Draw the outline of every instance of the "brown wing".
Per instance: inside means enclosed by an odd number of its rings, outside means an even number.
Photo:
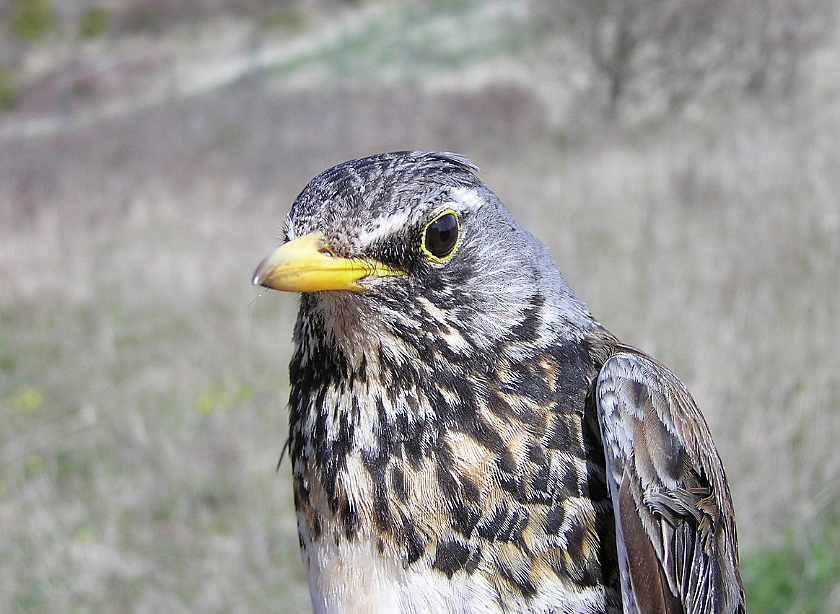
[[[671,371],[653,359],[633,348],[619,346],[600,371],[595,391],[600,426],[607,464],[608,480],[614,508],[625,614],[682,613],[686,614],[743,613],[746,609],[738,565],[737,543],[733,507],[723,468],[704,418],[685,387]]]

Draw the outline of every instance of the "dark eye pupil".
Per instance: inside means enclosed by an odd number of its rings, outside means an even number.
[[[425,247],[434,257],[442,258],[449,254],[454,248],[458,239],[458,222],[454,214],[446,214],[434,221],[428,226],[425,237]]]

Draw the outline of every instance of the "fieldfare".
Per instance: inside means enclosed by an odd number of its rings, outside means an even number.
[[[670,370],[642,352],[621,343],[599,323],[567,284],[545,247],[513,219],[497,196],[476,177],[476,166],[451,153],[397,152],[346,162],[314,178],[296,199],[285,223],[285,243],[259,264],[253,282],[274,289],[301,293],[290,372],[290,450],[300,542],[315,613],[728,613],[745,612],[732,503],[723,467],[705,421],[686,388]]]

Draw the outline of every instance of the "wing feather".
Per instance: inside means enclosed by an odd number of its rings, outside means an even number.
[[[595,386],[596,404],[607,466],[608,480],[615,513],[623,599],[626,614],[728,614],[745,612],[744,594],[738,568],[737,541],[733,509],[724,471],[705,421],[684,385],[670,370],[640,351],[621,345],[602,367]]]

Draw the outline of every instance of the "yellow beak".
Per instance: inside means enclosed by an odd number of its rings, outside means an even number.
[[[340,290],[361,292],[366,289],[357,282],[367,277],[386,277],[404,275],[404,273],[375,260],[339,257],[332,254],[326,245],[322,233],[316,232],[300,237],[280,246],[260,263],[255,272],[253,284],[276,290],[294,292],[312,292],[330,290]]]

